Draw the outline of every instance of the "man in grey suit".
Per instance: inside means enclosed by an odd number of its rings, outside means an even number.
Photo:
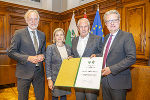
[[[131,33],[125,32],[119,29],[120,25],[120,14],[115,10],[110,10],[104,14],[104,21],[110,33],[111,34],[106,35],[104,40],[103,55],[103,60],[102,79],[102,88],[103,100],[126,100],[126,95],[127,89],[130,89],[132,85],[131,76],[129,67],[136,62],[136,48],[133,36]]]
[[[77,25],[78,29],[79,33],[80,31],[80,36],[73,38],[72,43],[72,53],[73,57],[77,58],[82,57],[90,57],[92,54],[96,54],[101,52],[102,46],[102,38],[98,36],[91,34],[89,34],[90,29],[90,25],[89,20],[85,18],[81,18],[81,20],[80,18]],[[77,88],[75,89],[76,95],[76,100],[85,100],[85,96],[86,98],[86,100],[97,100],[97,96],[98,92],[97,90],[85,89],[81,89]]]
[[[37,30],[39,19],[40,18],[38,12],[35,10],[28,10],[24,17],[25,17],[26,22],[28,25],[28,27],[16,31],[11,41],[10,47],[8,51],[8,56],[13,59],[17,61],[16,71],[17,83],[18,96],[18,100],[28,100],[29,89],[32,82],[33,85],[36,98],[36,100],[44,100],[45,90],[45,81],[43,63],[44,58],[46,43],[45,39],[45,35],[44,33]]]

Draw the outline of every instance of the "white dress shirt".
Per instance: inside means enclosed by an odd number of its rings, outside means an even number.
[[[82,57],[83,54],[86,47],[89,36],[89,33],[87,36],[83,38],[80,36],[79,35],[79,39],[77,47],[77,51],[80,57]]]
[[[39,39],[37,34],[37,30],[33,30],[28,27],[28,29],[31,39],[34,45],[34,40],[32,31],[35,31],[35,35],[38,43],[38,48],[39,46]]]

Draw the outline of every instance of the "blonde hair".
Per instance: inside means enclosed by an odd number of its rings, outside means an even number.
[[[59,31],[61,31],[63,33],[65,39],[65,37],[65,33],[63,29],[61,28],[56,28],[53,33],[53,43],[57,42],[55,40],[55,34]],[[64,41],[62,42],[65,42],[65,40],[64,38]]]
[[[24,17],[26,21],[27,20],[27,16],[28,17],[30,13],[35,12],[33,13],[37,14],[38,18],[39,21],[40,18],[39,13],[35,10],[29,10],[25,13]]]
[[[120,19],[120,15],[118,11],[116,10],[110,10],[106,12],[103,17],[105,23],[106,21],[107,14],[108,15],[113,14],[117,14],[118,16],[119,21]]]

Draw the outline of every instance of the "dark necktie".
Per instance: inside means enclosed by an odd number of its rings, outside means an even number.
[[[38,43],[36,38],[35,31],[31,31],[33,34],[34,46],[36,52],[37,54],[38,48]]]
[[[105,66],[108,53],[110,45],[112,38],[113,35],[110,35],[110,37],[107,43],[107,46],[106,47],[104,56],[103,61],[103,67],[102,68],[106,67]]]

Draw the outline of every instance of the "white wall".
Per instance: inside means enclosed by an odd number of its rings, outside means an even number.
[[[48,10],[52,11],[52,0],[42,0],[42,9]]]
[[[52,11],[59,12],[61,12],[62,6],[62,1],[64,0],[52,0]]]
[[[96,0],[41,0],[41,1],[40,3],[29,0],[0,0],[1,1],[9,2],[22,5],[36,8],[43,9],[51,11],[59,12],[63,12],[63,11],[71,9],[84,4],[87,3],[94,1]]]
[[[96,0],[68,0],[67,5],[67,10],[72,9],[70,8],[75,8],[76,7],[90,2],[94,1]]]
[[[42,2],[38,3],[40,2],[36,2],[29,0],[0,0],[1,1],[3,1],[17,4],[31,7],[42,9],[48,10],[52,11],[52,0],[39,0]]]

